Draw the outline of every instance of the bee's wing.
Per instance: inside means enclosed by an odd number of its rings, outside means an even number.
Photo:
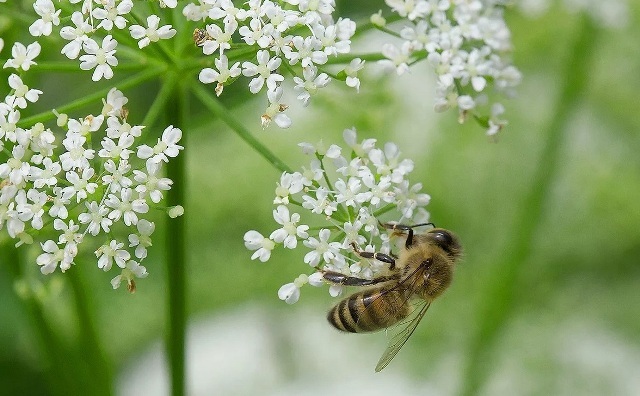
[[[430,303],[424,300],[420,300],[409,318],[408,318],[395,327],[396,330],[390,340],[387,348],[380,359],[375,369],[377,373],[386,367],[396,355],[412,334],[430,306]]]

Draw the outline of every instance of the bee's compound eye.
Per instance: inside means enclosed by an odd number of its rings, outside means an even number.
[[[449,233],[445,231],[436,231],[432,233],[434,238],[438,244],[440,246],[446,250],[448,250],[447,247],[452,245],[453,243],[453,239],[450,233]]]

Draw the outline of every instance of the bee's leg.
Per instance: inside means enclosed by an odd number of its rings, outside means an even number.
[[[368,252],[362,251],[358,248],[356,244],[352,242],[351,245],[357,255],[361,257],[370,259],[372,258],[382,262],[390,264],[390,268],[392,271],[395,267],[395,258],[389,255],[383,253],[375,252]]]
[[[328,281],[334,284],[348,286],[366,286],[373,285],[379,283],[388,281],[393,279],[397,279],[397,276],[382,276],[371,279],[366,279],[348,276],[338,272],[330,271],[323,271],[323,278]]]
[[[405,243],[405,247],[408,248],[413,244],[413,228],[417,227],[422,226],[430,225],[435,227],[434,223],[424,223],[418,224],[411,226],[401,224],[381,223],[379,224],[385,228],[394,230],[399,230],[403,232],[406,231],[408,235]]]

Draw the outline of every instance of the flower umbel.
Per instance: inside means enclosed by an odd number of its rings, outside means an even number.
[[[488,113],[492,105],[497,104],[489,99],[488,90],[492,87],[497,91],[512,97],[515,87],[520,83],[521,74],[511,63],[508,57],[511,50],[510,32],[503,17],[504,2],[499,0],[477,1],[454,1],[448,0],[426,1],[385,0],[386,4],[403,19],[397,24],[386,26],[402,39],[397,44],[387,43],[382,46],[382,53],[386,59],[379,61],[380,65],[400,75],[409,71],[411,65],[424,59],[432,66],[437,78],[435,110],[440,112],[457,107],[461,123],[473,117],[492,135],[498,132],[507,122],[501,119],[499,126]]]
[[[283,173],[277,185],[275,193],[273,217],[280,226],[266,237],[254,230],[248,231],[244,237],[246,247],[254,252],[252,258],[265,262],[269,260],[273,251],[280,246],[290,249],[302,249],[306,252],[300,261],[313,268],[311,276],[304,273],[293,282],[283,285],[278,292],[279,298],[290,304],[296,302],[300,295],[300,289],[306,282],[318,287],[323,284],[321,271],[336,271],[347,275],[370,279],[384,270],[384,265],[374,260],[366,260],[354,254],[352,243],[363,250],[390,253],[391,241],[381,222],[397,221],[410,224],[423,223],[428,220],[429,214],[424,207],[429,203],[430,196],[421,192],[422,184],[411,184],[407,178],[414,166],[411,160],[401,158],[398,147],[392,143],[385,144],[383,148],[377,148],[375,139],[368,139],[358,142],[355,129],[346,129],[343,134],[348,149],[333,144],[328,148],[321,142],[317,144],[300,143],[303,152],[313,157],[309,166],[298,172]],[[341,288],[335,285],[330,287],[330,293],[335,296],[341,293]]]
[[[21,128],[16,125],[21,113],[39,98],[40,90],[28,88],[16,74],[9,76],[9,85],[14,88],[12,94],[7,96],[0,110],[4,122],[0,122],[0,145],[6,154],[1,157],[0,168],[0,230],[6,230],[9,237],[19,240],[16,245],[33,242],[34,237],[51,234],[55,237],[40,242],[42,253],[35,259],[43,274],[53,273],[58,267],[63,272],[71,268],[86,242],[98,237],[103,243],[95,252],[98,267],[108,272],[115,263],[122,273],[113,280],[114,288],[125,280],[131,292],[135,287],[135,278],[147,276],[146,268],[139,264],[146,257],[155,225],[145,217],[163,199],[163,192],[171,189],[172,181],[161,175],[164,164],[179,154],[181,131],[171,126],[166,129],[155,148],[140,144],[142,127],[125,127],[127,110],[123,107],[127,100],[120,91],[112,88],[105,101],[105,114],[74,119],[59,114],[59,125],[52,130],[39,123],[27,128]],[[118,143],[105,135],[98,157],[89,147],[88,138],[100,141],[100,134],[111,135]],[[135,256],[139,261],[129,260]]]

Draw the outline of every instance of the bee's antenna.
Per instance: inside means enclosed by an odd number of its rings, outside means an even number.
[[[435,224],[431,222],[427,222],[429,223],[422,223],[411,226],[409,227],[412,228],[423,226],[429,226],[429,225],[433,227],[434,228],[436,228]]]

